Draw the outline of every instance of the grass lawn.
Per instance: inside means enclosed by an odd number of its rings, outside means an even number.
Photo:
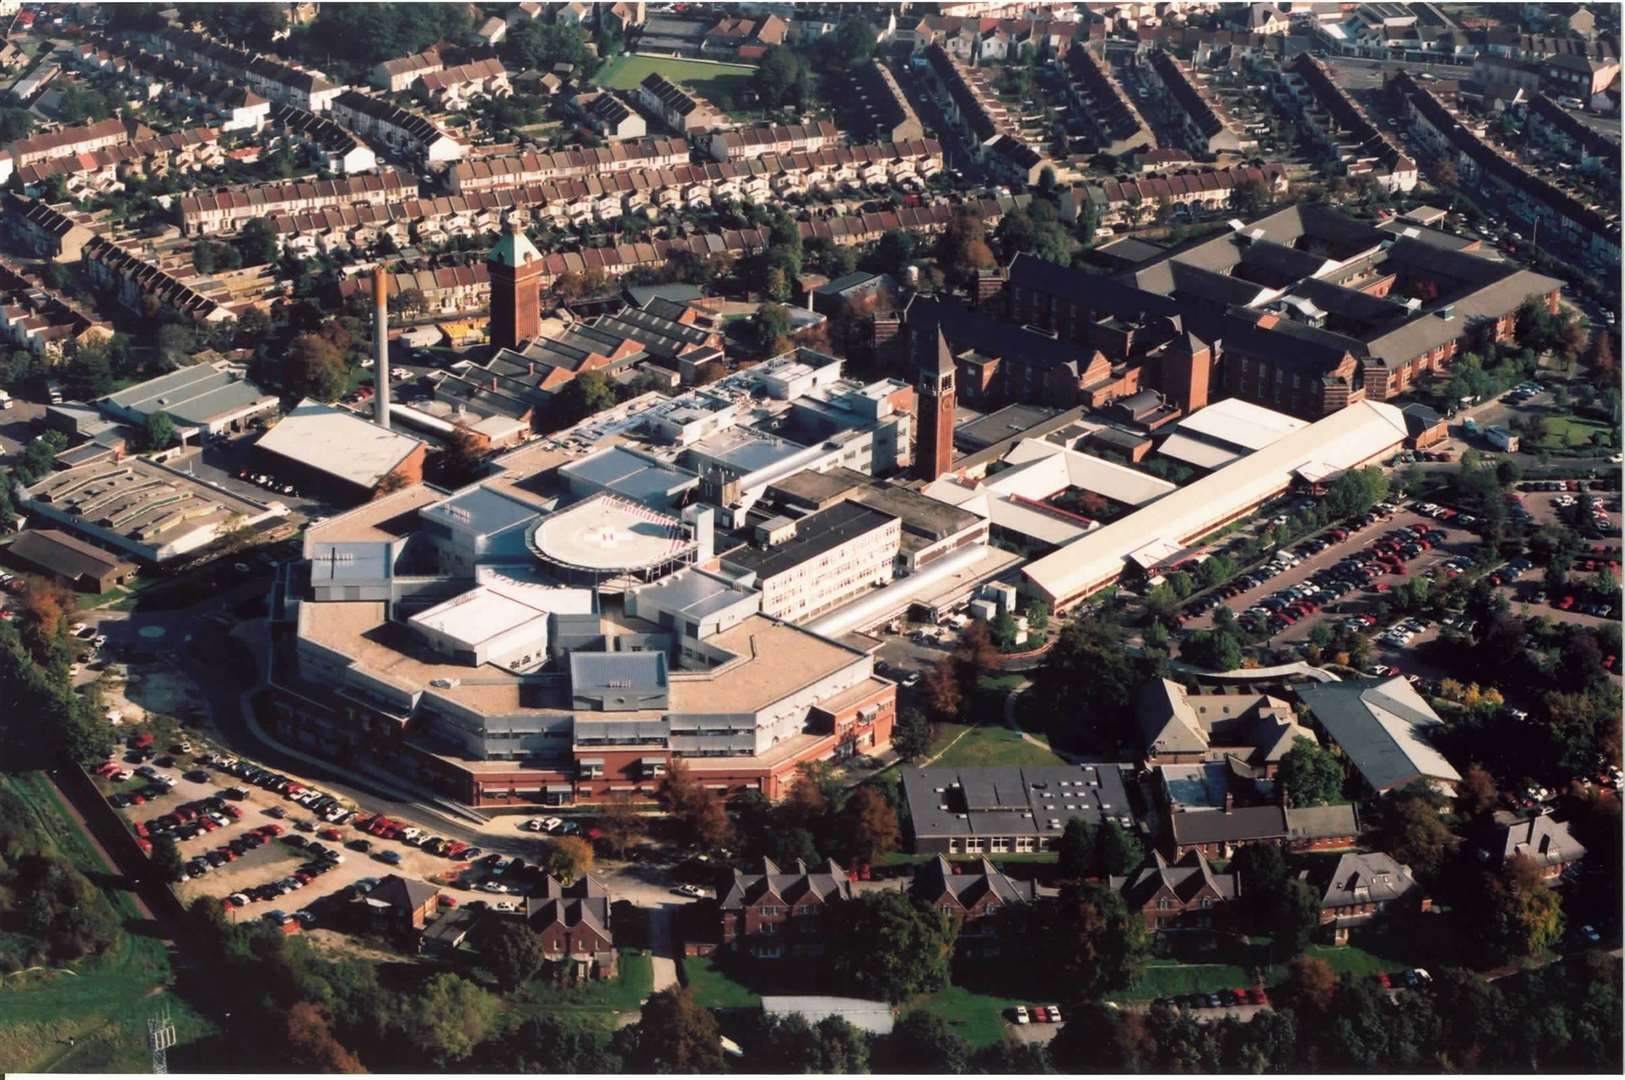
[[[650,57],[627,54],[612,60],[602,68],[593,81],[599,85],[621,90],[635,90],[649,74],[658,72],[671,81],[686,86],[702,97],[711,98],[721,90],[734,100],[746,100],[750,81],[756,70],[753,66],[733,64],[718,64],[663,57]]]
[[[679,974],[682,983],[690,988],[697,1003],[710,1008],[754,1008],[760,1005],[760,995],[718,968],[711,957],[684,957],[679,960]]]
[[[1047,740],[1041,735],[1033,736],[1045,745],[1040,746],[1024,740],[1021,734],[1001,725],[987,724],[979,725],[937,724],[931,752],[946,751],[934,764],[950,766],[1031,765],[1060,765],[1066,762],[1048,748]]]
[[[904,1013],[922,1009],[940,1016],[958,1034],[976,1049],[1000,1043],[1005,1036],[1006,1030],[1002,1013],[1017,1004],[1027,1004],[1031,1002],[977,993],[961,987],[953,986],[942,991],[917,999],[904,1007]]]
[[[163,942],[146,933],[139,910],[129,892],[107,887],[107,897],[129,930],[103,955],[67,966],[75,973],[8,977],[0,1015],[0,1071],[150,1072],[150,1056],[145,1046],[147,1017],[167,1007],[177,1029],[178,1045],[171,1058],[178,1065],[185,1060],[186,1046],[210,1033],[212,1027],[183,1001],[167,990],[172,970]],[[63,855],[96,881],[112,872],[66,812],[42,774],[30,773],[1,779],[34,810],[39,823]],[[69,1036],[76,1040],[71,1048],[64,1043]]]
[[[1608,425],[1597,421],[1584,420],[1574,416],[1545,417],[1540,421],[1541,435],[1534,443],[1538,447],[1557,450],[1591,447],[1593,436],[1601,432],[1607,438],[1609,431]]]
[[[618,976],[613,980],[580,983],[562,987],[545,980],[534,981],[516,997],[516,1009],[527,1014],[636,1012],[651,994],[653,982],[652,963],[650,956],[640,950],[620,952]]]
[[[1199,992],[1208,993],[1227,988],[1249,987],[1253,983],[1245,968],[1230,964],[1192,964],[1163,962],[1149,963],[1141,979],[1114,997],[1128,1001],[1146,1000]]]

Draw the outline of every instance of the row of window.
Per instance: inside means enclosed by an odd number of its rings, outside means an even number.
[[[1047,849],[1049,843],[1045,838],[1030,836],[1019,836],[1013,837],[995,836],[986,838],[980,837],[948,838],[948,852],[953,855],[962,851],[966,854],[996,853],[1030,853]]]

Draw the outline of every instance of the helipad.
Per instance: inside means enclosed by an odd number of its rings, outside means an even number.
[[[641,504],[602,492],[566,509],[542,518],[531,530],[528,543],[536,556],[559,567],[609,575],[647,570],[686,558],[693,544],[680,521]]]

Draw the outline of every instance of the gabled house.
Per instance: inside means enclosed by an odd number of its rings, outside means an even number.
[[[1031,905],[1036,898],[1036,884],[1012,879],[984,858],[975,863],[954,864],[939,855],[915,869],[909,893],[918,900],[951,916],[959,926],[958,945],[963,952],[974,955],[995,955],[1001,950],[995,916],[1016,905]]]
[[[1484,830],[1478,850],[1478,858],[1490,865],[1499,867],[1514,856],[1522,856],[1538,866],[1547,880],[1560,878],[1584,858],[1587,850],[1573,835],[1566,823],[1557,822],[1546,813],[1524,819],[1514,812],[1503,811],[1495,813],[1489,826]]]
[[[1144,759],[1148,765],[1180,765],[1235,758],[1265,777],[1272,776],[1296,739],[1301,737],[1316,741],[1314,734],[1298,724],[1287,702],[1259,694],[1191,694],[1172,680],[1160,679],[1143,686],[1136,699],[1136,716],[1144,742]]]
[[[1321,896],[1321,926],[1330,928],[1335,944],[1347,944],[1349,927],[1370,921],[1383,911],[1399,904],[1416,904],[1426,911],[1429,903],[1408,867],[1400,864],[1391,856],[1382,852],[1351,852],[1340,857],[1329,876],[1314,881]]]
[[[793,872],[784,871],[765,856],[753,872],[735,870],[718,891],[719,942],[723,948],[733,948],[759,959],[776,959],[785,955],[808,956],[821,954],[827,913],[833,904],[853,897],[853,888],[849,874],[831,859],[810,868],[798,859]]]
[[[392,874],[385,877],[372,889],[356,901],[366,912],[372,923],[396,931],[422,931],[438,910],[439,889],[425,882],[408,879]]]
[[[1141,913],[1148,931],[1157,932],[1165,929],[1210,927],[1217,908],[1241,895],[1240,877],[1234,873],[1215,873],[1200,849],[1190,851],[1176,863],[1171,863],[1159,852],[1154,852],[1152,862],[1130,875],[1109,877],[1108,883],[1113,890],[1121,893],[1128,909]]]
[[[532,929],[542,938],[546,959],[559,967],[560,976],[569,981],[614,978],[617,972],[617,955],[611,923],[611,902],[608,890],[602,881],[589,874],[566,886],[550,874],[543,879],[539,891],[526,899],[526,917]]]

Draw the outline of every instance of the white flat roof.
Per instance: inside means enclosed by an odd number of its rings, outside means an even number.
[[[306,398],[259,440],[259,447],[306,466],[369,489],[374,487],[423,443],[416,438],[383,428],[353,413]]]
[[[1243,456],[1242,452],[1228,449],[1208,442],[1201,441],[1176,431],[1173,435],[1169,436],[1157,450],[1158,454],[1208,470],[1216,469],[1229,464]]]
[[[1206,407],[1179,421],[1176,428],[1179,432],[1203,436],[1244,449],[1258,450],[1293,432],[1309,426],[1307,421],[1235,398],[1227,398]]]
[[[1029,564],[1022,571],[1030,583],[1059,603],[1119,576],[1130,553],[1161,540],[1178,545],[1190,541],[1286,487],[1298,468],[1320,464],[1340,472],[1381,456],[1404,441],[1407,431],[1401,410],[1385,403],[1360,402],[1278,439],[1270,445],[1192,483]]]
[[[498,574],[492,574],[472,589],[413,616],[410,622],[472,647],[538,620],[545,620],[550,613],[586,614],[593,612],[593,597],[590,590],[579,588],[562,588],[524,582]]]
[[[985,485],[996,492],[1042,498],[1068,487],[1089,491],[1121,503],[1139,506],[1175,491],[1175,485],[1135,469],[1042,440],[1024,439],[1009,451],[1003,460],[1013,467],[988,478]]]

